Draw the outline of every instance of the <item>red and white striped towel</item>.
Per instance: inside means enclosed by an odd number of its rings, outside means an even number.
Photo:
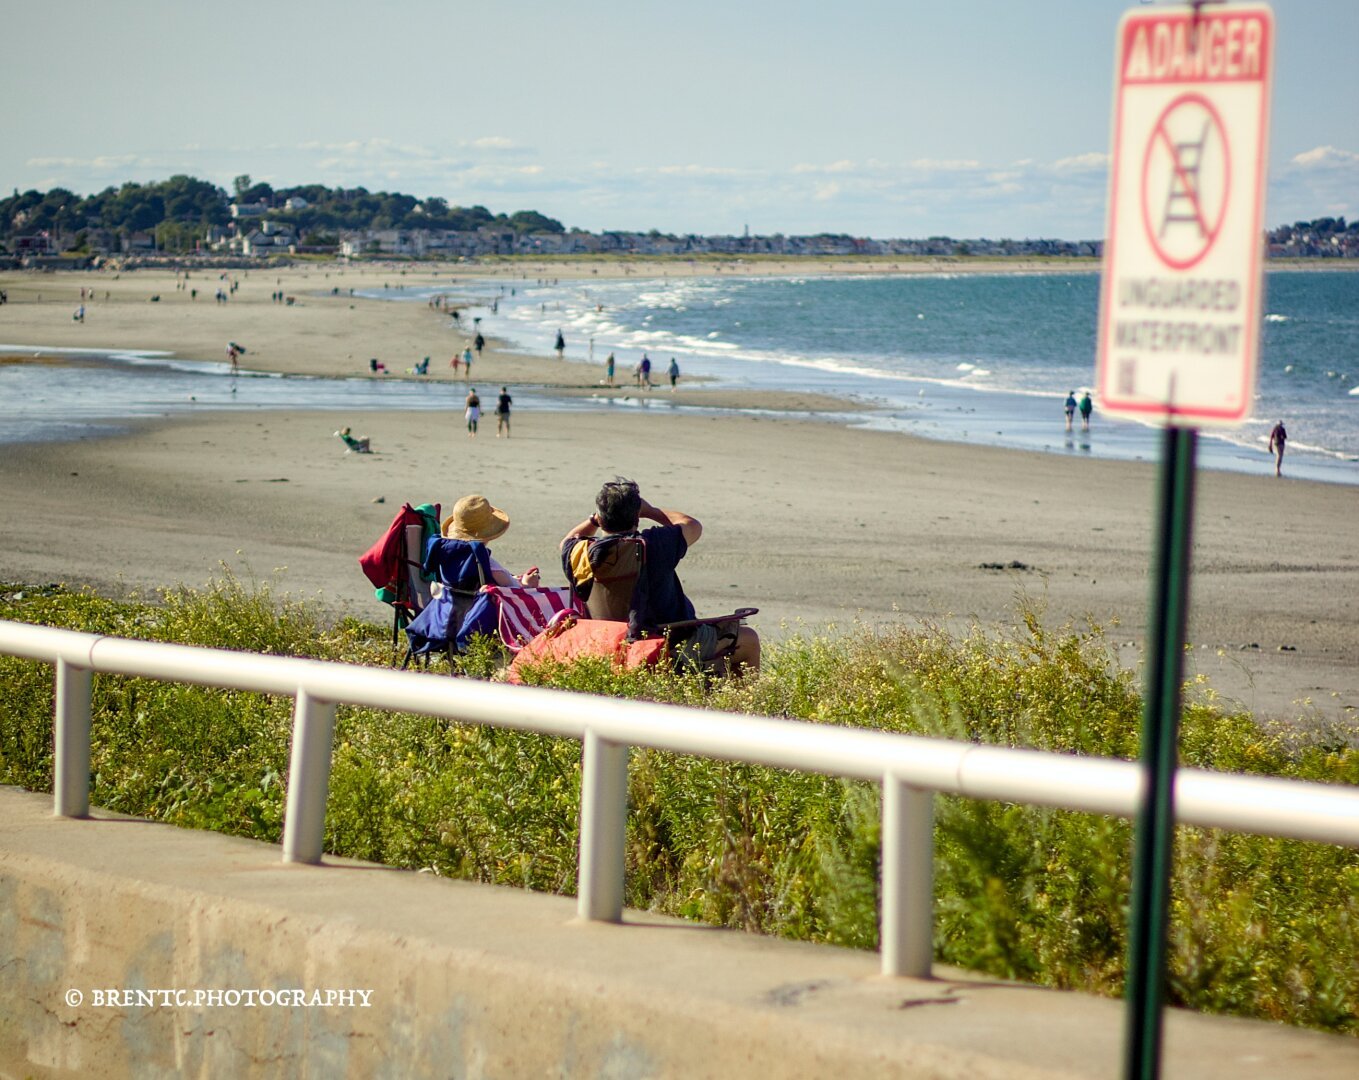
[[[498,630],[502,641],[510,651],[516,653],[529,641],[538,635],[555,615],[571,608],[570,589],[563,587],[507,587],[488,585],[482,590],[491,596],[498,610]]]

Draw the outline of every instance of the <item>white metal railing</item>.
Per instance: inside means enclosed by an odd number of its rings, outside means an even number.
[[[635,746],[879,782],[883,787],[881,937],[883,974],[928,976],[932,952],[933,792],[1133,817],[1142,798],[1143,770],[1133,762],[978,745],[803,722],[773,719],[344,664],[114,638],[0,620],[0,652],[56,664],[54,803],[57,816],[88,816],[92,672],[102,672],[293,696],[296,700],[283,843],[285,862],[320,862],[337,702],[575,738],[583,742],[578,911],[584,919],[617,922],[622,916],[629,747]],[[1180,823],[1359,847],[1359,789],[1185,769],[1177,773],[1174,810]]]

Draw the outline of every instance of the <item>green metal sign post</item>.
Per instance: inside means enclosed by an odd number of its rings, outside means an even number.
[[[1174,828],[1174,787],[1178,753],[1184,644],[1188,610],[1197,430],[1169,426],[1165,429],[1158,501],[1158,529],[1149,631],[1149,665],[1144,704],[1141,759],[1144,772],[1144,799],[1136,823],[1131,904],[1124,1075],[1129,1080],[1151,1080],[1159,1075]]]
[[[1268,3],[1190,0],[1185,4],[1141,5],[1123,14],[1116,37],[1108,221],[1103,259],[1096,373],[1101,412],[1165,426],[1149,624],[1148,667],[1142,737],[1143,791],[1136,823],[1129,928],[1125,1076],[1129,1080],[1159,1077],[1174,832],[1174,791],[1180,721],[1183,656],[1188,607],[1197,428],[1239,426],[1250,418],[1257,370],[1262,303],[1263,217],[1275,25]],[[1206,291],[1222,300],[1205,306],[1188,299]]]

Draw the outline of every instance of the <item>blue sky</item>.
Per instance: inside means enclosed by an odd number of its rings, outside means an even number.
[[[573,227],[709,233],[841,232],[874,236],[1098,238],[1103,232],[1115,29],[1130,0],[927,0],[614,2],[571,5],[540,0],[371,4],[342,0],[222,4],[153,0],[94,5],[67,0],[0,0],[6,46],[0,81],[0,190],[64,186],[82,194],[184,172],[226,186],[241,172],[279,187],[304,183],[400,191],[503,212],[535,208]],[[1277,44],[1267,224],[1330,216],[1359,217],[1359,0],[1276,0]]]

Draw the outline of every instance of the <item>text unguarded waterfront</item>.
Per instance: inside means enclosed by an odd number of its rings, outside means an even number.
[[[1240,283],[1234,280],[1210,280],[1198,279],[1178,280],[1153,278],[1131,278],[1119,282],[1118,301],[1121,308],[1130,306],[1169,309],[1191,309],[1228,312],[1235,311],[1239,305],[1241,292]]]
[[[1118,320],[1115,329],[1115,343],[1117,347],[1152,352],[1183,352],[1207,355],[1234,355],[1238,350],[1242,328],[1238,325],[1221,325],[1204,322],[1165,322],[1153,320]]]

